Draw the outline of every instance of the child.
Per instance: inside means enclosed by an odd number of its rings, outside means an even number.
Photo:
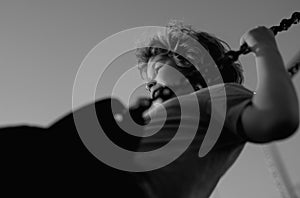
[[[178,98],[172,98],[165,101],[159,106],[152,108],[148,115],[153,122],[145,126],[144,133],[155,131],[160,131],[149,139],[144,138],[139,145],[139,151],[153,150],[165,145],[172,140],[178,129],[180,122],[187,121],[188,125],[183,126],[184,132],[188,136],[192,128],[197,128],[197,135],[191,144],[181,156],[166,166],[155,170],[146,172],[141,184],[150,197],[209,197],[219,180],[236,160],[247,142],[252,143],[266,143],[287,138],[295,132],[299,124],[299,113],[297,96],[290,78],[285,69],[284,64],[276,44],[273,33],[265,27],[257,27],[245,33],[242,37],[240,43],[247,43],[255,57],[258,74],[258,86],[255,94],[242,86],[243,78],[241,66],[238,62],[226,65],[217,65],[225,86],[219,84],[220,80],[214,75],[209,75],[210,68],[202,61],[197,61],[203,55],[203,51],[189,42],[185,37],[191,37],[199,42],[209,53],[216,63],[222,58],[228,50],[222,45],[226,43],[207,33],[194,30],[190,27],[177,22],[167,25],[167,33],[157,35],[149,39],[144,47],[137,49],[137,56],[142,76],[148,80],[147,87],[153,99],[162,93],[164,87],[168,87],[175,91]],[[212,109],[211,104],[213,99],[222,100],[227,104],[225,121],[221,133],[211,151],[202,157],[198,157],[199,147],[203,144],[209,123],[219,118],[211,116]],[[198,126],[192,119],[196,116],[191,100],[195,95],[198,99],[201,118]],[[163,158],[167,158],[170,153],[161,153],[146,162],[154,165]],[[226,95],[216,96],[210,94],[219,92],[225,87]],[[162,130],[159,123],[163,122],[165,110],[167,114],[167,118]],[[180,145],[185,140],[181,139],[175,140]],[[190,111],[181,112],[179,108],[186,108]],[[194,89],[187,89],[189,84]],[[177,99],[181,100],[180,105]],[[173,148],[175,153],[177,148]]]
[[[170,87],[179,97],[174,97],[162,102],[160,106],[153,107],[145,117],[151,119],[149,123],[143,126],[143,133],[150,133],[153,129],[160,132],[148,137],[137,138],[133,140],[120,131],[115,122],[111,107],[111,99],[101,100],[95,103],[100,123],[109,137],[123,146],[135,151],[150,151],[162,147],[172,140],[181,122],[189,121],[188,125],[183,126],[184,134],[181,139],[176,139],[179,147],[175,147],[171,152],[176,152],[191,130],[197,130],[196,135],[189,147],[177,158],[166,166],[146,172],[137,173],[118,170],[108,166],[97,159],[86,149],[79,136],[71,113],[56,122],[47,128],[25,126],[9,127],[1,129],[0,137],[1,177],[2,194],[39,196],[43,193],[55,196],[59,193],[63,195],[77,194],[81,193],[111,197],[209,197],[220,179],[235,161],[247,142],[252,143],[266,143],[287,138],[295,132],[299,124],[298,100],[294,88],[286,71],[272,32],[264,27],[257,27],[245,33],[241,39],[241,43],[247,43],[255,56],[258,73],[258,87],[255,94],[242,86],[243,78],[240,64],[234,63],[227,65],[217,65],[222,77],[210,72],[214,64],[205,64],[207,59],[202,57],[206,52],[194,46],[187,38],[191,37],[199,42],[216,62],[223,57],[227,49],[223,46],[224,42],[204,32],[196,31],[179,23],[173,23],[168,26],[167,34],[151,38],[148,47],[137,49],[137,55],[140,65],[141,72],[146,74],[151,97],[155,98],[163,93],[162,87]],[[212,104],[213,100],[224,101],[227,106],[224,126],[213,147],[206,155],[199,157],[198,153],[210,122],[219,122],[218,117],[212,117],[213,108]],[[150,165],[158,163],[161,159],[168,158],[172,153],[159,153],[146,161]],[[145,102],[143,106],[129,108],[137,117],[141,117],[143,111],[149,107]],[[193,97],[197,98],[201,115],[200,120],[195,120],[195,108],[191,102]],[[162,128],[158,125],[164,118],[163,109],[167,112],[166,122]],[[92,104],[76,111],[80,113],[95,106]],[[226,95],[210,94],[220,92],[224,87]],[[190,111],[181,111],[182,106]],[[223,80],[224,84],[217,84]]]

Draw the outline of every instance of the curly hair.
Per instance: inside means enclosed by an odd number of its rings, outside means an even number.
[[[150,58],[157,55],[164,54],[174,58],[176,63],[181,62],[183,66],[177,68],[185,75],[192,85],[200,84],[203,87],[216,84],[219,82],[220,76],[208,76],[210,68],[205,66],[203,60],[208,51],[210,56],[216,64],[215,64],[221,75],[224,83],[232,82],[242,84],[244,80],[242,67],[240,63],[236,62],[225,65],[218,63],[219,59],[224,57],[226,52],[230,51],[230,46],[225,42],[209,33],[195,30],[190,26],[184,25],[182,21],[173,20],[166,26],[166,30],[163,34],[159,33],[153,36],[143,43],[144,47],[138,47],[135,53],[136,55],[141,76],[144,80],[143,73],[146,73],[147,68],[147,64]]]

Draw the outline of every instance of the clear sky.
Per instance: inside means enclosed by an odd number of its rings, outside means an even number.
[[[76,74],[83,60],[91,49],[106,38],[114,34],[127,29],[143,26],[163,26],[171,19],[181,19],[199,29],[209,32],[226,41],[234,49],[239,49],[239,38],[249,29],[259,25],[264,25],[268,27],[279,24],[280,20],[288,17],[295,11],[300,11],[300,0],[224,0],[220,1],[212,0],[175,0],[171,1],[157,0],[148,1],[136,0],[97,0],[0,0],[0,25],[1,29],[0,40],[0,88],[1,92],[0,113],[0,126],[25,123],[36,124],[46,126],[72,109],[72,89]],[[262,146],[248,144],[235,165],[221,181],[218,187],[218,195],[223,198],[242,197],[269,197],[275,198],[280,197],[272,178],[268,171],[262,150]],[[299,147],[300,133],[279,144],[280,154],[286,162],[286,166],[294,184],[300,186],[300,170]],[[285,61],[288,62],[300,49],[300,25],[296,25],[286,32],[276,36],[280,50]],[[254,58],[251,54],[240,58],[245,70],[245,86],[253,91],[256,87],[256,71]],[[120,91],[116,95],[126,103],[126,94],[133,90],[129,87],[140,85],[139,74],[137,70],[128,76],[124,76],[128,84],[115,88]],[[133,52],[128,52],[119,57],[111,65],[135,66]],[[293,80],[300,97],[300,73]],[[106,92],[101,90],[101,82],[96,94],[97,98],[104,97]],[[146,93],[140,90],[139,94]]]

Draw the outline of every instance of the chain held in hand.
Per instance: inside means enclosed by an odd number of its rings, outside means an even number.
[[[217,61],[217,64],[220,65],[225,65],[230,64],[238,60],[239,56],[243,54],[243,55],[247,54],[252,51],[251,50],[245,42],[243,45],[241,45],[239,50],[238,51],[234,51],[232,50],[227,52],[224,57],[223,57]],[[281,21],[279,26],[273,26],[270,28],[275,36],[279,32],[286,31],[294,24],[296,24],[300,22],[300,12],[294,12],[291,17],[292,18],[286,19],[284,19]]]

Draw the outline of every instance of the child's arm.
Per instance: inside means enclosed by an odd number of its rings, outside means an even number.
[[[244,34],[241,40],[241,44],[246,42],[251,49],[255,56],[258,75],[258,84],[255,96],[253,96],[252,105],[247,106],[242,115],[241,120],[245,135],[253,142],[269,142],[274,140],[278,140],[286,138],[293,134],[297,130],[299,123],[299,107],[296,93],[290,77],[286,71],[282,58],[278,49],[276,43],[273,33],[265,27],[258,27]]]

